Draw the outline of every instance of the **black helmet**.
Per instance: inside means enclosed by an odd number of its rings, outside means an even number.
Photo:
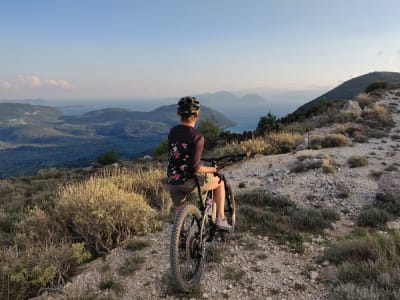
[[[187,96],[182,98],[181,98],[178,103],[177,111],[179,115],[185,116],[189,116],[194,115],[198,112],[200,108],[200,104],[196,97],[191,96]]]

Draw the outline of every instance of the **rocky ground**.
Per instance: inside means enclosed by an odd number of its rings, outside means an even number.
[[[357,143],[349,147],[333,148],[318,150],[303,150],[287,154],[256,157],[226,168],[223,172],[231,178],[232,184],[236,191],[245,190],[263,189],[275,194],[283,194],[302,206],[331,207],[340,212],[341,220],[324,236],[317,236],[307,241],[305,253],[301,255],[293,252],[287,247],[265,237],[246,234],[231,240],[223,245],[223,255],[220,260],[207,263],[200,289],[191,295],[184,297],[172,289],[169,274],[169,239],[171,224],[166,222],[163,231],[145,237],[151,242],[149,247],[133,252],[122,248],[116,249],[108,256],[90,263],[59,293],[45,293],[40,299],[175,299],[179,298],[220,299],[326,299],[331,287],[328,279],[335,270],[328,262],[317,263],[316,259],[322,252],[327,240],[331,240],[353,229],[355,218],[361,207],[373,201],[378,187],[378,181],[370,176],[371,171],[383,171],[385,167],[398,163],[400,159],[399,145],[400,141],[389,138],[370,139],[368,143]],[[291,168],[299,156],[309,155],[314,156],[321,153],[330,155],[337,169],[334,174],[325,174],[321,168],[301,173],[292,173]],[[125,276],[120,275],[118,271],[128,258],[143,257],[145,261],[140,270]],[[369,159],[369,166],[357,168],[349,168],[347,160],[351,155],[366,155]],[[400,117],[399,108],[392,104],[395,109],[393,115],[396,125],[390,133],[400,134]],[[380,102],[389,105],[393,103],[400,104],[394,93],[399,91],[388,92]],[[108,282],[111,287],[102,289],[100,284]],[[238,186],[246,186],[239,190]],[[311,135],[319,133],[315,131]]]

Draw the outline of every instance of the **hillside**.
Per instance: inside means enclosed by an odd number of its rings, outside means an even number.
[[[399,178],[400,138],[400,89],[382,93],[364,112],[357,122],[332,123],[313,129],[307,137],[312,141],[335,134],[348,143],[333,148],[331,143],[323,148],[307,149],[307,142],[301,142],[296,151],[275,155],[259,155],[223,169],[236,191],[238,214],[237,232],[225,243],[219,244],[219,251],[212,252],[205,269],[201,286],[189,295],[183,295],[174,290],[169,273],[169,242],[172,224],[169,218],[162,221],[162,231],[135,237],[124,246],[112,250],[110,254],[89,263],[58,292],[45,291],[40,299],[100,298],[105,297],[113,299],[177,299],[181,298],[206,299],[334,299],[370,299],[360,297],[366,293],[373,299],[397,299],[399,288],[397,283],[399,259],[396,251],[400,251],[399,236],[399,211],[392,210],[399,207],[397,202],[386,202],[387,207],[376,208],[375,194],[382,191],[389,178]],[[383,117],[370,115],[372,111],[383,112],[385,107],[391,111],[392,125],[372,128],[376,123],[364,122],[370,118],[378,119]],[[317,217],[319,211],[334,213],[340,218],[333,225],[324,223],[328,216]],[[350,163],[356,157],[364,157],[366,162],[354,166]],[[349,254],[350,260],[340,265],[341,258]],[[260,202],[260,192],[269,202]],[[382,217],[390,211],[394,214],[389,218]],[[393,261],[381,260],[386,254]],[[382,252],[376,252],[380,244],[383,248]],[[394,234],[396,241],[387,241]],[[279,210],[273,211],[273,205],[277,205]],[[154,188],[160,193],[159,186]],[[157,196],[158,202],[163,197]]]
[[[150,112],[140,112],[117,108],[110,108],[88,112],[77,116],[65,116],[58,110],[49,106],[12,103],[0,103],[0,178],[15,175],[29,175],[44,167],[65,166],[86,166],[96,161],[96,156],[114,149],[125,159],[152,154],[153,149],[168,132],[171,127],[179,121],[176,112],[176,105],[162,106]],[[223,128],[236,124],[220,113],[204,105],[202,109],[201,118],[213,120]]]
[[[337,87],[320,96],[313,100],[308,102],[300,107],[291,114],[289,114],[288,118],[295,117],[301,115],[306,115],[315,107],[324,100],[328,101],[336,101],[334,100],[344,101],[352,99],[357,95],[363,92],[368,85],[376,81],[384,81],[390,84],[396,83],[400,83],[400,73],[394,72],[372,72],[367,74],[353,78],[343,83]]]

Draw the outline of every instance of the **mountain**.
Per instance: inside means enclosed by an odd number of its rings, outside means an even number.
[[[110,108],[93,111],[77,116],[65,116],[58,110],[51,107],[26,104],[12,103],[0,103],[0,141],[6,142],[29,143],[50,143],[67,142],[76,139],[102,137],[143,137],[156,134],[166,134],[173,125],[177,124],[178,120],[176,113],[176,105],[162,106],[150,112],[141,112],[118,108]],[[201,119],[210,119],[214,121],[223,128],[234,125],[235,123],[220,113],[204,105],[201,111]]]
[[[319,105],[323,100],[330,101],[338,100],[341,101],[346,101],[353,98],[364,91],[368,85],[376,81],[384,81],[389,84],[398,83],[400,82],[400,73],[396,72],[373,72],[357,77],[353,78],[343,83],[337,87],[333,89],[311,101],[301,106],[291,114],[287,117],[295,117],[301,115],[306,115],[310,113],[312,109]]]

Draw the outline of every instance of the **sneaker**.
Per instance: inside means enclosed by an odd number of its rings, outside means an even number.
[[[227,220],[225,219],[223,219],[219,217],[217,217],[216,224],[217,228],[221,230],[230,231],[232,231],[232,226],[228,224]]]

